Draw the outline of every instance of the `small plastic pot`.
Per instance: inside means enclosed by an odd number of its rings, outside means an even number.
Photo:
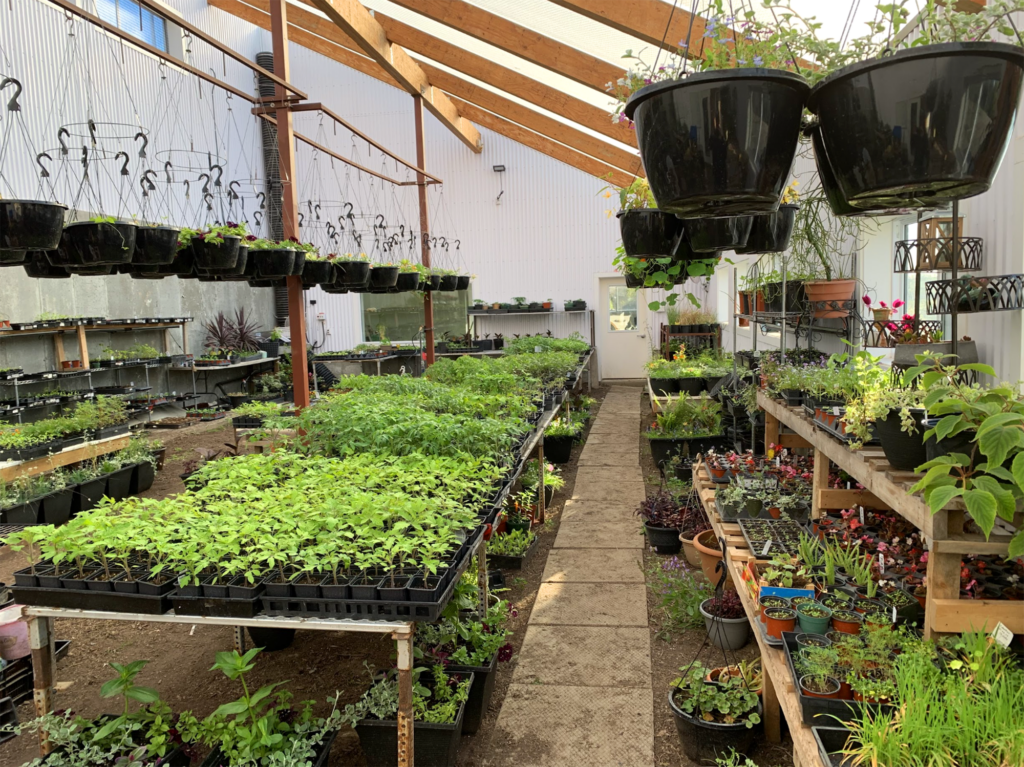
[[[769,636],[781,640],[783,632],[790,632],[794,629],[797,618],[797,612],[789,608],[775,608],[766,608],[764,612],[766,631]]]
[[[840,610],[833,611],[832,620],[832,625],[834,630],[842,633],[856,635],[860,633],[863,620],[859,613],[851,610]]]
[[[841,685],[839,681],[831,677],[826,678],[826,692],[821,692],[817,691],[808,686],[808,677],[806,676],[800,678],[800,687],[803,694],[809,697],[824,699],[839,699],[841,692]]]
[[[808,634],[817,634],[822,635],[827,632],[831,620],[832,612],[829,608],[819,603],[813,603],[809,605],[802,604],[796,607],[796,610],[801,631]],[[806,613],[811,610],[818,611],[822,611],[826,614],[823,616],[813,616]]]
[[[675,528],[666,528],[653,526],[645,522],[644,529],[649,543],[659,555],[673,555],[678,553],[682,546],[682,542],[679,537],[679,530]]]

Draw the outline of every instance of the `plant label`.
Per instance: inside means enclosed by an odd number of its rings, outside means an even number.
[[[879,573],[883,572],[885,568],[885,561],[883,553],[879,552],[878,557],[878,561]]]
[[[859,512],[860,522],[862,525],[865,524],[865,510],[863,506],[859,506]]]
[[[772,545],[772,541],[770,538],[765,544],[761,552],[761,556],[766,556],[770,550]]]
[[[840,409],[837,405],[832,408],[832,413],[835,417],[840,415]]]
[[[892,621],[895,625],[897,618],[897,609],[894,605],[891,609],[892,615]]]
[[[1000,621],[990,636],[1000,645],[1005,648],[1008,647],[1013,638],[1013,633]]]

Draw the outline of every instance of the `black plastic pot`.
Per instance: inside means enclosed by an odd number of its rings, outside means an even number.
[[[28,255],[28,251],[20,249],[0,249],[0,267],[8,267],[24,265]]]
[[[346,261],[337,264],[340,274],[334,285],[341,285],[351,287],[365,284],[369,280],[370,264],[365,261]]]
[[[0,521],[9,524],[36,524],[40,522],[41,510],[41,499],[33,499],[23,504],[19,504],[8,508],[0,512]]]
[[[882,213],[896,209],[933,207],[987,192],[1004,155],[1019,100],[1024,67],[1024,50],[1009,44],[968,42],[920,46],[846,67],[818,83],[809,95],[808,108],[818,116],[821,147],[845,202],[855,210]]]
[[[83,267],[131,263],[135,248],[137,228],[134,224],[119,222],[112,223],[98,222],[76,222],[68,225],[63,231],[57,249],[45,252],[52,266]]]
[[[738,254],[782,253],[788,249],[795,221],[795,217],[799,207],[795,204],[782,204],[777,212],[769,214],[752,216],[753,223],[746,246],[736,250]]]
[[[250,258],[254,258],[257,275],[263,279],[274,279],[290,276],[294,267],[296,251],[289,249],[254,250],[250,249]]]
[[[295,634],[295,629],[288,629],[272,628],[249,626],[247,631],[255,647],[262,647],[267,653],[285,649],[292,644]]]
[[[706,384],[702,377],[687,377],[674,379],[676,384],[676,390],[680,393],[686,396],[696,396],[702,393],[705,389]]]
[[[30,277],[34,278],[57,279],[67,279],[71,276],[63,267],[55,266],[51,264],[46,251],[28,251],[24,265],[25,272]]]
[[[641,276],[637,276],[631,273],[624,273],[625,284],[627,288],[636,289],[644,287],[645,277]]]
[[[246,279],[245,275],[249,268],[249,247],[245,244],[240,244],[236,252],[234,261],[226,267],[204,267],[200,265],[197,258],[193,269],[201,281],[210,281],[209,278],[218,278],[227,277],[236,278],[240,281]]]
[[[902,471],[913,471],[928,460],[923,437],[926,427],[921,425],[926,415],[924,409],[915,409],[910,411],[917,425],[917,433],[908,433],[901,430],[901,421],[899,412],[894,410],[884,419],[876,420],[874,424],[874,435],[879,439],[887,460],[893,468]]]
[[[177,253],[179,230],[175,228],[162,226],[141,226],[137,228],[135,252],[131,260],[132,265],[154,266],[172,264]]]
[[[76,487],[72,486],[43,497],[42,502],[42,516],[45,524],[56,525],[65,523],[70,517]]]
[[[454,724],[437,724],[415,721],[413,725],[413,737],[415,748],[415,760],[417,767],[454,767],[457,759],[466,706],[464,703],[460,708]],[[398,752],[397,721],[389,720],[363,719],[355,727],[368,767],[393,767],[397,765]]]
[[[148,461],[144,461],[132,467],[132,470],[129,491],[130,495],[135,495],[145,491],[151,488],[155,480],[155,469],[152,463]]]
[[[649,545],[653,547],[658,554],[669,555],[676,554],[680,551],[682,544],[679,534],[679,530],[674,528],[665,528],[653,526],[645,522],[644,529]]]
[[[657,396],[666,396],[678,392],[677,379],[667,378],[651,378],[650,381],[653,393]]]
[[[420,276],[418,272],[400,272],[396,280],[395,289],[399,292],[410,292],[418,289],[420,281]]]
[[[487,665],[479,666],[469,666],[449,665],[446,670],[456,673],[473,673],[473,680],[468,699],[465,704],[465,710],[463,721],[462,734],[467,735],[475,734],[480,728],[483,719],[486,715],[492,697],[496,679],[497,654],[495,654]]]
[[[304,264],[302,274],[302,280],[305,285],[317,285],[334,282],[335,274],[334,265],[326,261],[316,260],[311,260],[307,258]]]
[[[457,278],[456,290],[463,291],[468,289],[470,285],[471,279],[471,275],[458,275]]]
[[[107,496],[116,500],[121,500],[129,495],[132,476],[132,467],[126,467],[107,474]]]
[[[258,341],[257,346],[261,351],[265,351],[268,357],[276,357],[280,356],[280,341],[267,341]]]
[[[797,148],[802,112],[809,88],[803,78],[793,73],[767,69],[731,69],[692,74],[686,78],[647,86],[631,96],[626,106],[626,115],[635,121],[637,139],[650,187],[661,209],[685,218],[775,212],[786,186]]]
[[[456,291],[458,275],[442,275],[440,277],[438,290],[442,291],[449,292]]]
[[[985,460],[985,456],[977,448],[977,444],[974,440],[976,436],[976,430],[970,429],[940,440],[933,436],[929,437],[925,442],[925,453],[928,461],[955,453],[960,453],[972,457],[972,465]],[[921,425],[924,430],[932,429],[940,422],[940,417],[922,420]]]
[[[548,461],[554,464],[564,464],[570,461],[572,447],[575,439],[571,436],[555,436],[553,437],[545,437],[543,442],[544,446],[544,458]]]
[[[692,717],[679,708],[674,699],[675,688],[669,691],[669,703],[685,755],[697,765],[712,765],[720,758],[728,758],[732,752],[747,756],[762,728],[760,723],[749,729],[744,723],[726,724],[705,721],[699,717]],[[761,705],[759,701],[757,713],[761,714]]]
[[[196,238],[191,241],[191,247],[194,258],[194,264],[196,268],[207,269],[230,269],[235,267],[238,257],[238,251],[242,241],[240,236],[225,235],[221,244],[210,243]]]
[[[110,264],[104,265],[82,266],[71,266],[65,267],[66,271],[71,275],[88,276],[105,276],[118,273],[116,265]]]
[[[426,292],[436,291],[440,289],[441,279],[441,275],[430,275],[422,278],[421,277],[420,290]]]
[[[675,254],[683,237],[683,222],[673,214],[655,209],[634,209],[617,213],[623,245],[626,255],[634,257],[667,257]]]
[[[753,216],[734,216],[723,218],[686,219],[685,224],[685,232],[690,246],[694,252],[710,254],[722,250],[735,250],[745,247],[748,242],[753,223]]]
[[[159,273],[168,276],[175,275],[181,277],[187,277],[192,275],[195,262],[195,258],[191,246],[178,251],[173,261],[169,264],[159,266]]]
[[[92,480],[82,483],[75,488],[74,499],[72,505],[72,514],[91,509],[95,507],[106,493],[107,483],[107,475],[103,475]]]
[[[61,238],[67,207],[61,204],[41,201],[4,199],[0,201],[0,251],[9,250],[48,250],[56,248]]]
[[[369,286],[374,289],[391,288],[396,286],[399,274],[399,267],[395,266],[372,266],[369,272]]]
[[[673,455],[683,455],[688,451],[690,458],[694,457],[699,453],[706,452],[713,448],[717,449],[725,446],[728,439],[724,436],[714,436],[710,437],[676,438],[665,438],[651,437],[649,441],[654,462],[660,469],[665,467]]]

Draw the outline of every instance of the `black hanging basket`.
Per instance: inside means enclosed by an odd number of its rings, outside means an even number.
[[[370,264],[365,261],[345,261],[338,264],[339,269],[343,272],[340,281],[335,281],[335,285],[349,287],[362,285],[368,282],[370,268]]]
[[[426,292],[436,291],[440,289],[441,281],[441,275],[429,275],[431,276],[426,276],[421,279],[420,290]]]
[[[294,266],[296,251],[288,249],[250,250],[251,255],[255,260],[255,267],[257,276],[262,279],[273,279],[286,277],[291,275]]]
[[[306,255],[305,251],[296,250],[295,253],[291,272],[289,276],[300,276],[303,274],[305,265]]]
[[[399,267],[395,266],[374,266],[370,269],[369,276],[369,288],[376,290],[392,288],[396,286],[399,275]]]
[[[420,280],[419,272],[401,272],[396,279],[395,289],[399,292],[409,292],[417,290],[419,286]]]
[[[645,281],[645,275],[636,275],[630,272],[626,272],[624,275],[626,287],[628,288],[635,289],[643,288]]]
[[[795,204],[782,204],[777,212],[769,214],[752,216],[752,225],[746,246],[736,250],[736,254],[749,254],[782,253],[788,249],[795,222],[795,217],[799,207]]]
[[[686,236],[693,251],[710,254],[723,250],[737,250],[747,246],[754,221],[754,216],[734,216],[732,217],[688,219],[684,223]]]
[[[20,249],[0,249],[0,267],[7,267],[24,265],[28,256],[29,251]]]
[[[64,267],[70,275],[87,276],[106,276],[117,273],[116,270],[118,265],[108,264],[103,265],[75,266]]]
[[[35,278],[58,279],[66,279],[71,277],[65,268],[52,265],[44,251],[28,251],[24,265],[25,272],[30,277]]]
[[[172,263],[177,253],[179,230],[171,227],[159,226],[140,226],[137,230],[135,251],[131,263],[135,265],[155,266],[168,264]]]
[[[638,144],[650,187],[661,209],[685,218],[775,212],[786,186],[796,152],[803,108],[810,88],[804,79],[795,73],[768,69],[732,69],[691,74],[683,79],[649,85],[631,96],[626,106],[626,115],[635,121]]]
[[[846,67],[818,83],[809,95],[808,108],[818,117],[820,140],[815,145],[819,167],[826,163],[831,169],[843,203],[860,212],[889,213],[895,210],[938,206],[988,191],[1004,154],[1019,101],[1024,68],[1024,50],[1004,43],[966,42],[920,46]]]
[[[439,283],[439,291],[450,292],[457,290],[457,283],[458,279],[457,275],[441,275]]]
[[[311,260],[307,258],[303,267],[302,280],[305,285],[321,285],[327,283],[333,283],[335,276],[335,272],[334,265],[329,262],[320,260]]]
[[[55,249],[59,243],[64,225],[64,218],[67,208],[63,204],[28,200],[0,200],[0,250],[48,250]]]
[[[249,250],[248,245],[243,244],[238,247],[234,263],[228,267],[220,268],[203,268],[197,262],[195,265],[195,271],[199,276],[201,280],[204,277],[242,277],[247,273],[249,262]]]
[[[159,273],[165,276],[173,276],[186,277],[192,275],[195,261],[192,248],[186,247],[178,251],[174,259],[170,264],[159,266]]]
[[[230,269],[236,264],[241,240],[239,236],[228,235],[223,237],[223,243],[214,243],[196,238],[191,241],[191,245],[195,260],[195,267],[206,269]]]
[[[47,251],[47,257],[54,266],[77,267],[122,264],[131,262],[135,247],[137,227],[133,224],[118,222],[113,223],[99,222],[79,222],[68,225],[64,230],[56,250]]]
[[[456,290],[463,291],[468,289],[470,285],[471,277],[470,275],[459,275],[457,278]]]
[[[655,209],[636,209],[625,211],[619,211],[617,215],[625,254],[632,257],[672,257],[677,251],[683,238],[683,222],[673,214]]]

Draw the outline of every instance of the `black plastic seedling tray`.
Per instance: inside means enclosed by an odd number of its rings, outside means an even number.
[[[526,551],[520,556],[514,556],[496,555],[488,554],[487,559],[488,565],[502,570],[521,570],[533,555],[538,546],[539,538],[535,537]]]
[[[16,603],[35,606],[155,615],[164,614],[170,609],[171,604],[167,596],[155,596],[107,591],[94,591],[85,589],[24,587],[16,585],[11,589]]]

